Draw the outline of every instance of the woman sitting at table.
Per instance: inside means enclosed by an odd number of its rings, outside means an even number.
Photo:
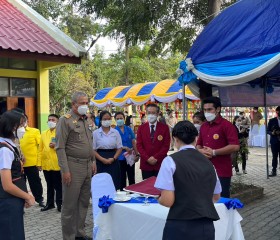
[[[93,148],[96,159],[97,173],[101,173],[105,172],[110,174],[113,180],[116,190],[120,189],[120,168],[118,158],[122,151],[122,142],[121,137],[118,131],[111,127],[112,121],[110,112],[106,111],[102,111],[100,114],[100,121],[101,125],[98,129],[93,132]]]
[[[158,202],[162,205],[170,208],[163,233],[163,240],[184,240],[188,239],[201,240],[215,240],[215,231],[213,222],[219,219],[213,202],[219,199],[221,190],[221,186],[212,163],[198,151],[195,149],[198,133],[194,125],[188,121],[181,121],[175,125],[172,134],[176,148],[180,150],[179,151],[165,158],[162,163],[155,185],[155,187],[161,190],[161,195]]]

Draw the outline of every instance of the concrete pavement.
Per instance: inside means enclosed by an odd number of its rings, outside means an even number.
[[[280,240],[280,175],[269,179],[266,178],[266,173],[265,148],[250,148],[250,152],[249,159],[247,163],[247,168],[248,174],[239,176],[233,176],[233,181],[240,181],[264,187],[265,197],[247,205],[242,209],[238,210],[243,218],[242,225],[243,230],[246,240]],[[33,207],[25,210],[25,224],[26,240],[45,240],[62,239],[60,219],[60,214],[55,208],[46,212],[40,212],[40,207],[37,205]],[[91,205],[88,214],[86,224],[86,232],[90,237],[92,234],[92,220]],[[136,169],[137,169],[136,180],[138,182],[142,180],[140,171],[139,170],[139,164],[137,164]],[[41,174],[44,190],[44,195],[46,195],[46,184],[43,175]],[[269,148],[269,166],[271,163],[271,154]]]

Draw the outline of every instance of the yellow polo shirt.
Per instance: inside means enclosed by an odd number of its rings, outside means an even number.
[[[38,149],[40,141],[40,133],[39,129],[28,127],[26,127],[26,131],[22,138],[20,140],[20,147],[25,159],[24,167],[36,166],[37,164],[38,153]]]
[[[55,138],[56,134],[56,130],[55,128],[52,132],[50,129],[45,131],[41,134],[41,138],[39,148],[39,153],[37,165],[42,167],[42,170],[51,171],[49,170],[56,171],[60,171],[60,168],[58,164],[58,160],[56,152],[54,148],[50,148],[49,145],[51,141],[52,138]]]

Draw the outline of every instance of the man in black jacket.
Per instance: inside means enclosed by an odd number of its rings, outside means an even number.
[[[272,171],[270,175],[268,176],[272,177],[276,176],[278,160],[278,156],[280,160],[280,107],[279,105],[276,109],[276,111],[277,117],[276,117],[269,120],[267,131],[268,129],[268,133],[271,137],[270,140],[272,155]]]

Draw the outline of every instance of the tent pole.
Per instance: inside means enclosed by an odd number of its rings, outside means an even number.
[[[269,173],[268,156],[268,144],[267,127],[267,100],[266,96],[267,88],[267,78],[265,78],[264,81],[264,104],[265,112],[264,110],[265,118],[265,131],[266,135],[265,133],[266,141],[266,165],[267,179],[269,179]]]
[[[186,120],[186,109],[187,111],[186,107],[187,108],[186,104],[185,91],[186,84],[184,82],[182,87],[183,99],[183,120]]]

